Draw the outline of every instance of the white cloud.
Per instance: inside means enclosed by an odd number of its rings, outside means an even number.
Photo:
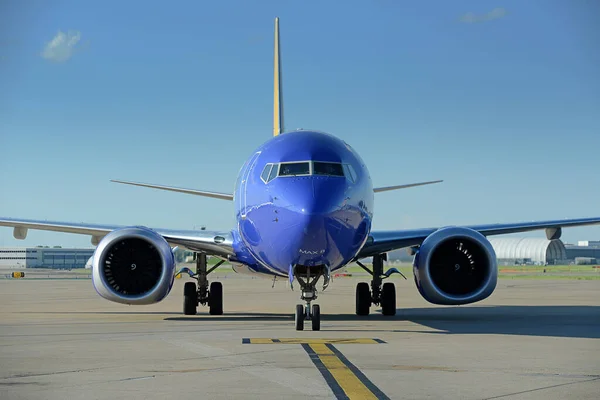
[[[42,57],[48,60],[56,62],[65,62],[70,58],[79,47],[77,47],[78,43],[80,42],[81,36],[80,32],[72,32],[64,33],[60,30],[51,41],[47,43],[41,54]]]
[[[507,15],[506,9],[502,8],[496,8],[491,11],[487,13],[481,15],[477,15],[474,13],[470,12],[464,15],[460,19],[460,21],[466,23],[471,23],[487,21],[501,18]]]

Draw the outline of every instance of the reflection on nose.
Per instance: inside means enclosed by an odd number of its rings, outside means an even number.
[[[293,240],[291,244],[297,257],[296,263],[307,266],[329,265],[333,259],[339,259],[339,252],[337,244],[339,237],[339,224],[335,223],[336,215],[332,210],[337,209],[337,206],[330,202],[325,207],[320,203],[305,204],[305,213],[297,213],[299,224],[291,229],[290,236]]]
[[[322,215],[331,213],[339,209],[343,206],[345,197],[345,188],[343,180],[336,178],[322,178],[310,177],[312,178],[299,179],[292,185],[286,186],[286,197],[290,202],[296,212],[306,215]]]
[[[352,211],[346,207],[347,187],[345,177],[308,176],[277,178],[270,188],[272,204],[257,208],[252,215],[261,214],[260,221],[265,223],[264,228],[256,230],[260,233],[260,238],[256,238],[252,231],[244,232],[251,246],[257,246],[257,257],[286,270],[292,265],[315,266],[334,266],[342,262],[344,257],[342,248],[351,244],[353,236],[352,217]]]
[[[297,231],[294,236],[298,239],[294,243],[297,256],[297,263],[306,266],[321,265],[326,263],[326,252],[328,240],[328,236],[325,227],[325,222],[326,216],[322,214],[313,214],[305,215],[305,223],[303,227],[299,226]]]

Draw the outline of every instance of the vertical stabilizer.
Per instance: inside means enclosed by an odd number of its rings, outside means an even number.
[[[278,16],[275,20],[274,56],[274,106],[273,135],[276,136],[283,132],[284,128],[283,111],[282,83],[281,78],[281,59],[280,54],[279,31],[279,19]]]

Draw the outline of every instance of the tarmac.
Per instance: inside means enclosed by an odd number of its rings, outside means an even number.
[[[372,306],[370,317],[357,317],[354,312],[356,277],[336,278],[325,292],[319,292],[317,303],[321,305],[321,331],[294,331],[293,313],[300,296],[297,286],[292,293],[286,282],[255,279],[229,274],[223,276],[225,316],[208,316],[208,309],[200,306],[196,316],[182,315],[183,279],[177,279],[171,294],[161,303],[150,306],[129,306],[108,302],[97,295],[88,279],[0,279],[0,399],[7,399],[211,399],[355,399],[598,399],[600,388],[600,281],[500,280],[494,295],[478,304],[458,307],[433,306],[419,296],[413,281],[395,277],[398,311],[395,317],[382,317],[377,306]]]

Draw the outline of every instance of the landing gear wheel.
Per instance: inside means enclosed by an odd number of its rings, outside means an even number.
[[[312,330],[315,331],[319,331],[320,329],[320,307],[318,304],[314,304],[313,306],[312,304],[312,314],[311,318],[312,324]]]
[[[296,304],[295,319],[295,326],[297,331],[300,331],[304,329],[304,322],[305,316],[304,305],[300,304],[298,304],[297,306]]]
[[[212,282],[210,286],[209,299],[209,311],[210,315],[223,315],[223,290],[221,282]]]
[[[370,308],[371,304],[371,296],[370,289],[368,283],[364,282],[359,282],[356,287],[356,315],[365,316],[369,315]]]
[[[184,301],[183,303],[184,315],[196,315],[197,313],[198,296],[195,282],[186,282],[184,286]]]
[[[396,314],[396,295],[395,286],[393,282],[388,282],[383,285],[381,295],[381,300],[382,314],[385,316],[392,316]]]

